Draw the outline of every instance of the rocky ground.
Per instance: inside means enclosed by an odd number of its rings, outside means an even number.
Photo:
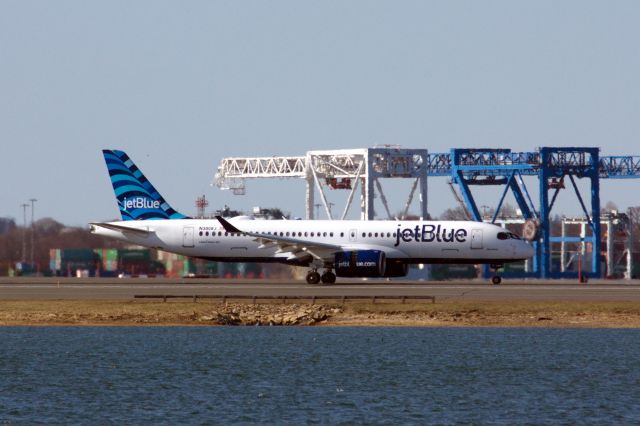
[[[226,304],[138,302],[89,301],[0,301],[0,325],[311,325],[325,321],[334,313],[334,309],[321,305],[278,305]]]
[[[344,305],[272,304],[231,303],[227,304],[194,302],[84,301],[0,301],[0,325],[168,325],[275,325],[380,326],[441,326],[540,327],[609,327],[640,328],[640,303],[628,302],[552,302],[470,303],[407,304],[375,303],[348,303]]]

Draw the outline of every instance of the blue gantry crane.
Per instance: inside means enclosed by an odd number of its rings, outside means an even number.
[[[600,156],[598,147],[543,147],[531,152],[513,152],[509,149],[486,148],[482,149],[453,148],[448,152],[430,153],[425,149],[405,149],[398,147],[379,147],[374,148],[344,150],[310,151],[304,156],[278,157],[227,158],[222,160],[215,178],[216,185],[222,189],[232,189],[235,194],[244,194],[244,178],[304,178],[307,183],[306,210],[307,218],[314,218],[314,189],[318,189],[328,218],[332,217],[331,207],[322,190],[323,184],[332,189],[349,189],[350,193],[342,217],[346,216],[356,190],[360,186],[363,199],[361,206],[361,218],[370,220],[375,217],[373,202],[376,190],[387,212],[387,218],[392,216],[378,180],[384,178],[412,178],[414,182],[405,207],[406,214],[416,189],[420,188],[420,217],[427,217],[426,177],[447,177],[458,187],[461,199],[472,220],[483,221],[472,189],[481,186],[504,187],[490,221],[496,222],[506,196],[512,193],[525,222],[524,232],[536,247],[536,255],[527,270],[502,274],[508,276],[551,278],[575,278],[577,272],[552,269],[552,243],[580,243],[591,246],[591,270],[586,272],[589,277],[601,277],[600,179],[623,179],[640,178],[640,156]],[[554,235],[550,217],[559,194],[564,189],[573,190],[585,217],[581,219],[591,231],[578,237]],[[538,178],[538,200],[536,204],[525,183],[526,179]],[[575,179],[588,179],[590,186],[590,197],[586,202]],[[360,181],[363,185],[351,184]]]
[[[640,177],[640,156],[616,156],[600,157],[598,147],[543,147],[533,152],[513,152],[509,149],[472,149],[454,148],[448,153],[429,153],[426,172],[428,176],[449,176],[453,183],[457,184],[466,208],[473,220],[483,221],[473,195],[471,187],[484,185],[505,186],[491,220],[495,222],[507,194],[511,191],[525,221],[525,229],[536,248],[532,271],[510,275],[544,278],[568,278],[577,276],[577,272],[562,272],[551,269],[551,244],[555,242],[586,242],[592,245],[591,271],[585,271],[589,277],[601,277],[602,273],[600,260],[601,244],[600,213],[600,178],[623,179]],[[591,232],[588,236],[580,237],[552,236],[550,216],[560,191],[568,187],[574,190]],[[536,176],[539,182],[539,201],[537,209],[525,184],[523,176]],[[590,209],[585,203],[576,181],[583,178],[590,179]]]

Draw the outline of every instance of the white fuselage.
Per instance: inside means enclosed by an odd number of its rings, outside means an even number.
[[[361,250],[379,250],[384,252],[387,259],[399,260],[405,263],[501,263],[526,259],[533,255],[533,249],[527,242],[514,238],[497,238],[505,230],[495,225],[485,223],[462,221],[396,221],[258,220],[236,218],[228,220],[243,233],[228,233],[217,219],[145,220],[112,222],[104,224],[143,230],[146,234],[105,227],[96,224],[92,225],[92,232],[148,247],[193,257],[205,258],[222,261],[278,262],[296,264],[310,264],[312,259],[301,257],[292,258],[291,253],[273,244],[264,244],[255,236],[245,235],[244,232],[297,240],[301,245],[313,243],[340,246],[336,251]]]

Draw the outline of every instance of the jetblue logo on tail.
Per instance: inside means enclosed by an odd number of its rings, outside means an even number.
[[[151,200],[147,198],[139,197],[131,199],[127,199],[125,196],[123,205],[125,209],[129,210],[130,209],[143,209],[141,208],[150,209],[156,209],[160,208],[160,202],[158,201]]]
[[[164,199],[127,155],[124,151],[110,150],[102,150],[123,220],[173,219],[183,219],[188,217],[174,210]]]

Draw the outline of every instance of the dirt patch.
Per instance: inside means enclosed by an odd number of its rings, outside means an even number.
[[[323,305],[229,304],[218,304],[175,302],[151,302],[83,301],[0,301],[0,325],[216,325],[312,325],[325,321],[333,310]]]
[[[614,328],[640,328],[640,303],[632,302],[490,302],[479,303],[453,302],[430,305],[357,305],[347,306],[340,316],[332,317],[329,323],[345,325],[396,325],[419,326],[455,326],[512,327],[573,327]]]
[[[471,326],[494,327],[581,327],[604,328],[640,328],[640,302],[514,302],[468,303],[456,302],[432,304],[360,303],[348,303],[344,305],[322,304],[266,304],[237,303],[229,304],[198,302],[118,301],[0,301],[0,325],[239,325],[322,325],[345,326],[436,326],[467,327]]]

